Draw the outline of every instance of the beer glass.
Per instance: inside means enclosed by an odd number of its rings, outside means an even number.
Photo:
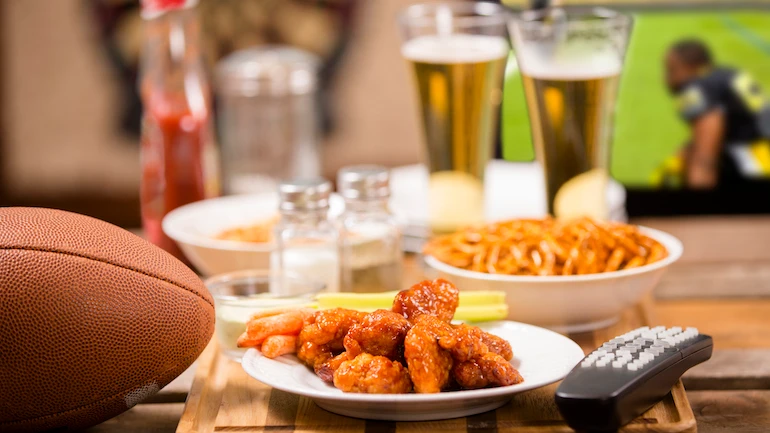
[[[430,228],[437,232],[451,231],[466,225],[482,222],[484,209],[484,170],[492,154],[502,92],[502,79],[509,50],[506,27],[509,17],[502,6],[493,3],[460,2],[450,3],[417,4],[406,8],[398,18],[403,37],[402,54],[412,67],[417,86],[430,174],[428,208]]]
[[[524,12],[510,21],[509,28],[518,65],[523,81],[536,156],[544,171],[549,213],[559,217],[574,217],[586,215],[602,219],[607,219],[606,192],[608,177],[609,149],[617,89],[631,23],[628,17],[603,8],[581,9],[560,9],[556,8]]]

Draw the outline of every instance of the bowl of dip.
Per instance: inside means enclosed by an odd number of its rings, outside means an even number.
[[[220,349],[227,356],[239,362],[246,349],[237,348],[236,340],[246,329],[246,323],[252,314],[265,310],[303,308],[314,304],[315,295],[325,288],[323,283],[302,276],[266,270],[247,270],[217,275],[206,280],[205,284],[215,301],[216,320],[215,333]]]

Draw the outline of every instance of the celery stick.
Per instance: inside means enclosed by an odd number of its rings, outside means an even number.
[[[381,293],[368,293],[364,294],[350,293],[325,293],[317,295],[317,301],[320,308],[335,308],[366,309],[389,308],[392,304],[394,298],[397,292],[385,292]],[[475,306],[505,304],[505,293],[501,291],[469,291],[460,293],[459,306]]]
[[[508,308],[507,304],[494,304],[496,305],[474,306],[464,307],[462,306],[458,307],[453,318],[456,320],[461,320],[471,322],[489,321],[506,319],[508,314]]]
[[[317,296],[317,301],[320,308],[337,308],[366,309],[389,308],[392,304],[397,292],[383,292],[381,293],[368,293],[364,294],[350,293],[322,293]]]

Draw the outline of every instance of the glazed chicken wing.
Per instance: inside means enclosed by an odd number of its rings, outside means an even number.
[[[345,392],[395,394],[411,392],[412,386],[409,374],[402,364],[382,356],[376,356],[366,353],[362,353],[353,359],[342,362],[338,369],[334,372],[333,381],[335,386]]]
[[[495,353],[499,355],[507,361],[509,361],[513,358],[513,354],[512,349],[510,343],[506,340],[502,338],[492,334],[482,331],[481,332],[481,339],[484,344],[488,347],[489,351]]]
[[[455,345],[450,350],[451,354],[456,362],[463,362],[485,354],[490,351],[488,347],[483,340],[485,332],[478,327],[462,324],[454,327],[457,340]]]
[[[362,312],[340,308],[318,311],[306,319],[303,327],[298,337],[298,358],[313,368],[317,364],[328,360],[335,354],[344,350],[343,341],[351,326],[361,321],[366,314]]]
[[[300,361],[313,368],[317,365],[327,361],[333,357],[332,351],[324,345],[320,345],[307,341],[303,341],[300,333],[300,337],[298,340],[297,356]]]
[[[481,356],[473,358],[467,361],[458,363],[452,369],[453,377],[460,387],[467,389],[477,389],[492,386],[506,386],[521,383],[523,379],[517,370],[506,360],[501,356],[493,352],[489,352]]]
[[[342,352],[342,353],[323,362],[317,363],[315,364],[314,369],[315,373],[323,380],[328,383],[333,383],[334,375],[335,371],[341,366],[343,362],[351,360],[356,357],[351,356],[349,352]]]
[[[394,312],[402,315],[412,323],[421,315],[427,314],[435,316],[447,323],[451,321],[453,317],[459,301],[459,290],[451,283],[442,279],[437,279],[433,281],[423,281],[411,287],[410,289],[399,292],[395,297],[392,309]]]
[[[417,318],[414,325],[407,333],[404,344],[404,353],[410,376],[416,392],[421,393],[438,393],[450,383],[450,371],[453,365],[452,355],[448,350],[458,343],[453,329],[449,324],[434,316],[424,314]]]
[[[357,356],[362,353],[367,353],[377,356],[384,356],[390,359],[399,361],[403,359],[403,343],[408,330],[411,326],[403,316],[388,310],[379,309],[365,316],[362,321],[353,325],[344,339],[344,345],[347,352],[353,357]]]

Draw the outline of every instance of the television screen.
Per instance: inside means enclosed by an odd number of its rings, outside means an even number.
[[[644,10],[631,11],[634,22],[620,83],[611,150],[610,174],[629,189],[628,207],[631,214],[648,214],[762,212],[770,211],[770,194],[763,199],[756,194],[770,193],[770,11],[757,9],[698,9]],[[501,118],[502,158],[512,161],[532,161],[534,157],[524,93],[516,61],[511,61],[507,70]],[[704,168],[707,177],[710,169],[717,184],[701,183],[695,173],[687,172],[698,164],[696,147],[709,145],[699,134],[707,114],[716,112],[723,118],[721,137],[713,140],[720,146],[717,166]],[[686,74],[687,68],[698,73]]]

